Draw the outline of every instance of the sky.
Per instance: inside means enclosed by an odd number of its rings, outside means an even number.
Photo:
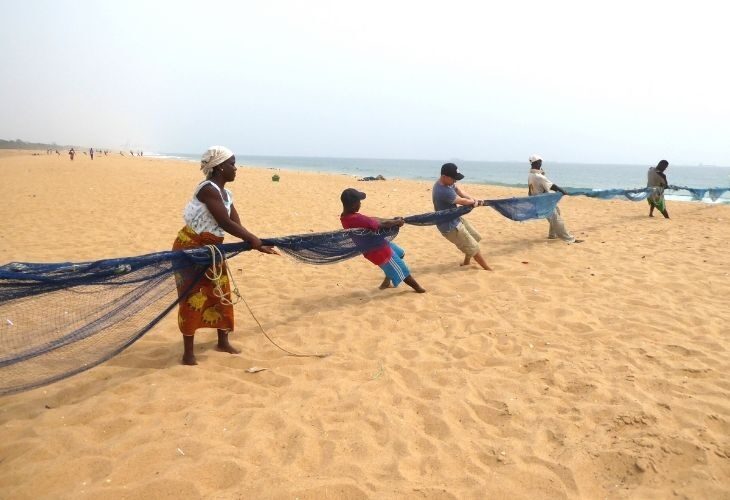
[[[18,1],[0,0],[0,138],[170,153],[202,153],[208,146],[222,143],[241,155],[261,155],[524,161],[532,152],[560,162],[652,164],[663,158],[680,165],[709,164],[730,166],[730,74],[727,11],[722,1],[485,1],[257,1]]]

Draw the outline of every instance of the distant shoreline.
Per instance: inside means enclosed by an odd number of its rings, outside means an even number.
[[[285,172],[307,172],[343,175],[359,178],[382,175],[389,180],[397,179],[427,181],[433,181],[438,176],[439,160],[360,159],[348,158],[258,156],[236,155],[239,165],[248,165],[264,169],[273,169]],[[556,163],[548,167],[548,176],[563,188],[590,189],[596,190],[609,189],[631,189],[644,187],[647,166],[637,165],[612,165]],[[459,162],[460,170],[466,174],[464,184],[493,186],[527,190],[526,177],[528,168],[522,162],[478,162],[466,160]],[[730,167],[693,167],[671,166],[670,181],[673,185],[697,187],[717,187],[730,186]],[[148,158],[181,161],[195,164],[199,161],[197,155],[183,155],[148,153]],[[686,191],[667,192],[667,199],[677,201],[694,201]],[[702,203],[730,203],[730,197],[726,196],[714,202],[707,197]]]

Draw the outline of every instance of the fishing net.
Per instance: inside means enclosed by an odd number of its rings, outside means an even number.
[[[11,263],[0,267],[0,395],[23,391],[59,380],[88,369],[110,359],[140,338],[177,305],[179,299],[174,276],[180,272],[192,277],[190,290],[210,266],[213,256],[210,249],[203,247],[189,250],[160,252],[141,256],[76,263]],[[330,264],[354,257],[396,237],[399,227],[374,232],[362,229],[354,229],[263,239],[263,243],[272,246],[300,261],[311,264]],[[550,194],[535,197],[504,200],[485,200],[484,204],[515,220],[523,220],[550,215],[561,195]],[[471,206],[405,217],[405,223],[424,226],[447,221],[472,211]],[[222,255],[227,259],[251,248],[246,242],[217,245]]]
[[[645,199],[656,188],[646,187],[648,188],[626,189],[616,189],[594,190],[571,188],[566,188],[567,195],[576,196],[580,195],[593,198],[608,199],[618,197],[623,197],[631,201],[640,201]],[[693,201],[702,201],[707,194],[713,202],[718,200],[724,193],[730,191],[730,188],[695,188],[684,186],[669,185],[665,190],[682,191],[688,191]]]
[[[489,206],[506,218],[516,221],[523,221],[549,217],[562,197],[561,193],[547,193],[534,196],[499,199],[488,199],[480,201],[480,206]],[[424,226],[438,224],[466,214],[474,209],[470,206],[461,206],[456,208],[407,217],[403,218],[407,224]]]

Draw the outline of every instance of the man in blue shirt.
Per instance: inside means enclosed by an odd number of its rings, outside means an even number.
[[[452,163],[445,163],[441,169],[441,175],[434,185],[432,191],[433,204],[436,211],[454,208],[458,205],[471,206],[477,207],[480,203],[455,185],[457,181],[463,179],[464,175],[458,172],[458,167]],[[469,265],[472,257],[485,270],[492,270],[481,255],[479,243],[481,237],[466,219],[458,218],[447,222],[437,224],[437,228],[444,237],[455,245],[465,256],[462,265]]]

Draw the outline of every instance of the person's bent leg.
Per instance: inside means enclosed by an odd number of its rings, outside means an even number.
[[[551,237],[555,238],[556,237],[570,243],[576,239],[569,232],[565,226],[559,207],[556,207],[552,215],[548,219],[550,225],[549,238]]]
[[[479,232],[473,226],[468,219],[462,217],[461,221],[466,232],[477,242],[481,241],[482,238]]]
[[[465,224],[466,232],[462,247],[459,248],[465,253],[465,264],[469,264],[471,257],[485,270],[492,270],[486,262],[484,258],[481,254],[481,250],[478,242],[482,239],[479,233],[469,224]]]
[[[187,365],[198,365],[196,358],[194,354],[194,335],[183,335],[184,347],[184,352],[182,360],[182,364]]]
[[[551,223],[551,231],[559,238],[568,243],[573,243],[577,241],[575,237],[568,231],[566,227],[560,211],[557,206],[553,215],[550,219]],[[578,241],[582,243],[582,240]]]
[[[217,349],[221,351],[226,352],[233,354],[238,354],[242,351],[233,347],[229,342],[229,330],[218,329],[218,338]]]
[[[391,279],[386,276],[381,284],[380,283],[379,289],[383,290],[391,287]]]
[[[547,218],[549,225],[548,239],[557,239],[557,230],[556,230],[559,218],[559,209],[560,208],[556,207],[552,214]]]
[[[666,209],[665,198],[664,200],[663,194],[656,204],[656,208],[661,212],[664,217],[668,219],[669,217],[668,211]]]
[[[412,288],[418,293],[425,293],[426,291],[425,289],[420,286],[412,276],[413,275],[409,275],[409,276],[405,278],[404,282],[410,286]]]
[[[420,293],[422,293],[426,291],[414,280],[406,263],[401,259],[397,253],[394,253],[388,261],[380,266],[386,276],[383,286],[386,282],[394,287],[398,287],[401,282],[404,282]]]
[[[446,239],[453,243],[464,255],[464,259],[461,266],[465,266],[470,264],[472,256],[479,253],[479,244],[477,238],[481,239],[481,237],[473,227],[465,225],[463,221],[456,228],[450,232],[445,234]],[[471,231],[467,229],[471,227]]]

